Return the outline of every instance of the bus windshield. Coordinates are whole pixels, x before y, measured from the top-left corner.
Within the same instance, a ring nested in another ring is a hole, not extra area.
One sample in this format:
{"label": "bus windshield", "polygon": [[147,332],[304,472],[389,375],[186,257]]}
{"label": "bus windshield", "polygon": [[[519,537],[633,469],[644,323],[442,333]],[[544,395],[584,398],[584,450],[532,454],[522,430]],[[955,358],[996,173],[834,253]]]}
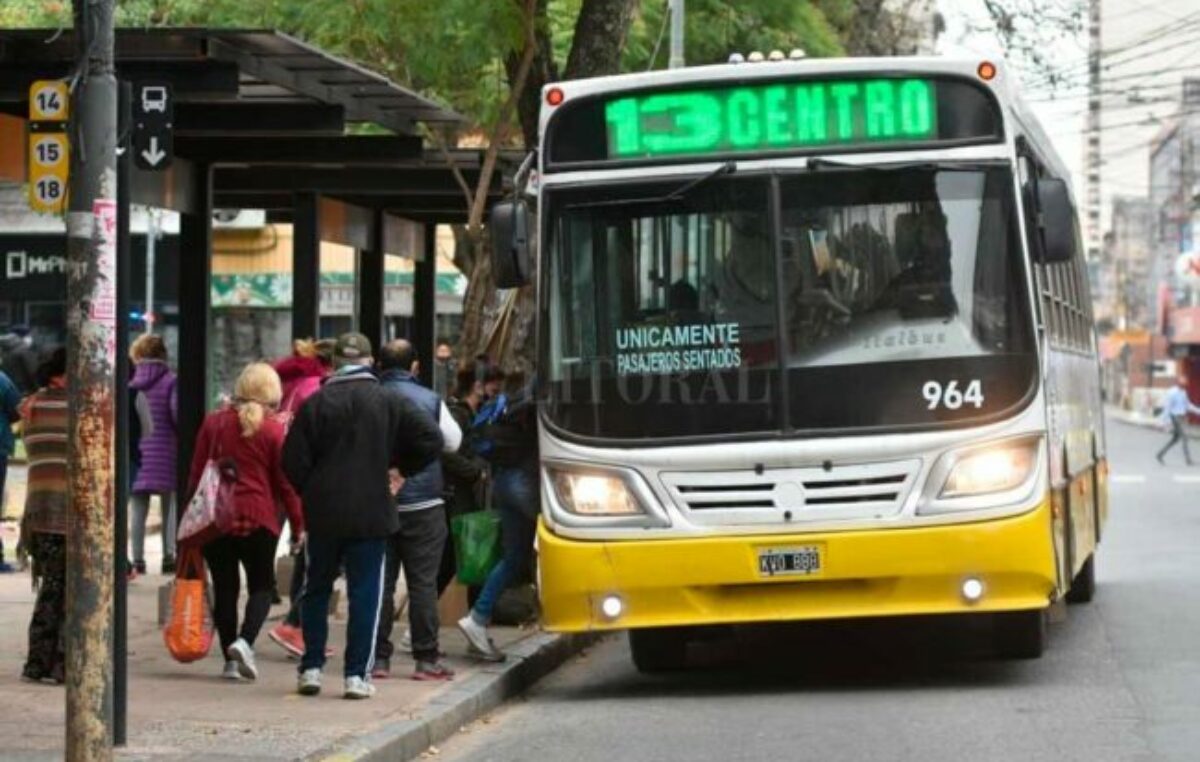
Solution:
{"label": "bus windshield", "polygon": [[1036,376],[1022,243],[1018,235],[1010,169],[920,166],[885,170],[855,169],[790,174],[716,177],[683,194],[671,195],[680,182],[546,190],[547,269],[543,314],[547,415],[563,430],[595,438],[652,439],[724,435],[925,427],[983,420],[1009,411],[1027,397]]}

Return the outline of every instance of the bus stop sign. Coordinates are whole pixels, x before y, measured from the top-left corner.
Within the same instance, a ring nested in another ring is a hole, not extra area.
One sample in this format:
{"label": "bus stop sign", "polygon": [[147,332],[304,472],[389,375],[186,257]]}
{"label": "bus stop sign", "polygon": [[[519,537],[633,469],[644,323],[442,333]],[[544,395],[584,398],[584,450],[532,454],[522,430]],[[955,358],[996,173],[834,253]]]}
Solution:
{"label": "bus stop sign", "polygon": [[132,106],[133,118],[132,146],[136,165],[142,170],[155,171],[162,170],[170,166],[173,156],[173,94],[169,84],[161,82],[141,82],[135,86]]}

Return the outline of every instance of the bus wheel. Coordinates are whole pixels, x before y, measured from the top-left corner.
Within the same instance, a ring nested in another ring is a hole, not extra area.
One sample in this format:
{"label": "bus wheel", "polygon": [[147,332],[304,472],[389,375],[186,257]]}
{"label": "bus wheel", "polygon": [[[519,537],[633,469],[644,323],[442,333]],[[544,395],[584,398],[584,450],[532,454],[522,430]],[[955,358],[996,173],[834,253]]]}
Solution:
{"label": "bus wheel", "polygon": [[1002,658],[1011,659],[1037,659],[1043,654],[1047,636],[1047,619],[1045,610],[1033,610],[1029,611],[1005,612],[993,615],[993,641],[996,654]]}
{"label": "bus wheel", "polygon": [[1088,558],[1072,582],[1071,586],[1065,597],[1066,601],[1073,604],[1091,602],[1094,598],[1096,587],[1094,563],[1095,557],[1094,551]]}
{"label": "bus wheel", "polygon": [[629,630],[629,640],[633,662],[639,672],[647,674],[683,670],[687,664],[688,628],[651,628]]}

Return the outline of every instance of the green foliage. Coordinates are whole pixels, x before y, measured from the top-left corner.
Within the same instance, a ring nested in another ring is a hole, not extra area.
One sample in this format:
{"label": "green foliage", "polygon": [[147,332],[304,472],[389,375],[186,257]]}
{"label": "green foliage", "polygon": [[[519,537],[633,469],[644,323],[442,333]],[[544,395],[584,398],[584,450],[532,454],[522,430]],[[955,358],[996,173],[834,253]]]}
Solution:
{"label": "green foliage", "polygon": [[[204,26],[278,29],[359,63],[455,108],[477,126],[492,123],[509,90],[503,61],[523,44],[520,0],[246,0],[118,0],[117,23],[121,26]],[[687,0],[687,62],[692,65],[722,62],[734,51],[804,48],[812,57],[842,54],[837,30],[846,28],[854,14],[854,0],[816,0],[810,3],[776,0]],[[669,46],[663,25],[667,0],[643,0],[630,31],[623,57],[623,68],[632,71],[666,67]],[[71,0],[0,0],[0,26],[54,26],[71,23]],[[565,66],[582,0],[545,0],[545,18],[539,21],[549,33],[557,69]],[[661,33],[663,39],[655,61],[649,60]]]}
{"label": "green foliage", "polygon": [[[689,66],[725,62],[731,52],[768,51],[777,49],[786,52],[798,47],[815,57],[841,54],[843,50],[827,12],[840,21],[850,2],[846,0],[816,4],[805,2],[781,2],[777,0],[688,0],[685,32],[686,56]],[[667,16],[665,0],[645,0],[633,24],[623,58],[623,67],[630,71],[641,71],[650,68],[666,68],[669,55],[669,31],[663,26]],[[658,46],[658,54],[654,61],[649,60]]]}

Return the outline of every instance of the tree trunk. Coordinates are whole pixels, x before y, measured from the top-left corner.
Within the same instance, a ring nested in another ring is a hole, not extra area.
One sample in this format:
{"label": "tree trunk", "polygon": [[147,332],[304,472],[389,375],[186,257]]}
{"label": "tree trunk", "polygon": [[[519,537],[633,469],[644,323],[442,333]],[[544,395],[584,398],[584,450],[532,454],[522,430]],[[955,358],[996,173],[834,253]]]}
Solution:
{"label": "tree trunk", "polygon": [[621,54],[634,12],[640,0],[584,0],[575,28],[572,46],[565,68],[564,77],[570,79],[593,77],[615,74],[619,71]]}
{"label": "tree trunk", "polygon": [[[460,361],[468,361],[482,351],[508,371],[533,372],[535,365],[536,272],[530,285],[499,297],[492,278],[490,255],[491,243],[487,235],[472,236],[468,230],[466,245],[470,247],[470,255],[461,257],[473,262],[463,306],[463,323],[458,350]],[[639,0],[583,0],[565,73],[568,78],[592,77],[618,73],[626,35]],[[524,80],[519,80],[523,55],[515,53],[505,61],[511,88],[521,85],[517,109],[527,147],[536,146],[541,87],[546,83],[557,79],[546,12],[546,0],[537,0],[534,32],[538,48]]]}
{"label": "tree trunk", "polygon": [[[535,36],[537,43],[537,50],[524,87],[517,105],[517,112],[522,131],[525,148],[532,150],[537,146],[538,126],[541,102],[541,91],[545,84],[555,81],[559,78],[556,64],[554,60],[551,33],[547,12],[547,0],[538,0],[535,19]],[[513,51],[504,62],[509,83],[516,81],[521,61],[521,51]]]}

